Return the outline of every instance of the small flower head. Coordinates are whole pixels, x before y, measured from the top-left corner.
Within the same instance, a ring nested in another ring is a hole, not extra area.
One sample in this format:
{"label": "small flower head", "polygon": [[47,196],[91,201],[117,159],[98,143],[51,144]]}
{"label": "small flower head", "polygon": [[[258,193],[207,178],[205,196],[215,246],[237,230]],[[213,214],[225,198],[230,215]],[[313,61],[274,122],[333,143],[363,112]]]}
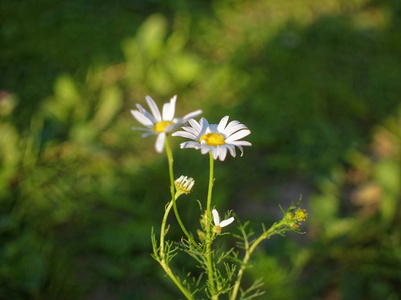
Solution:
{"label": "small flower head", "polygon": [[187,194],[191,192],[193,187],[195,183],[195,181],[193,178],[189,178],[186,176],[181,175],[176,181],[175,179],[175,185],[177,192],[178,193],[182,194],[183,193]]}
{"label": "small flower head", "polygon": [[180,136],[186,138],[192,139],[192,141],[181,143],[180,148],[191,148],[200,149],[202,154],[211,153],[214,159],[218,158],[222,161],[224,161],[228,150],[234,158],[236,155],[235,147],[239,147],[242,157],[243,151],[242,146],[251,146],[251,143],[246,141],[239,141],[244,137],[250,134],[251,132],[246,126],[238,121],[232,121],[228,123],[229,116],[224,116],[218,124],[209,124],[205,118],[201,118],[199,124],[196,120],[192,119],[188,121],[192,127],[181,127],[185,130],[183,131],[174,132],[173,136]]}
{"label": "small flower head", "polygon": [[295,219],[299,222],[305,222],[307,218],[308,214],[307,215],[306,210],[300,208],[299,207],[295,213]]}
{"label": "small flower head", "polygon": [[165,103],[161,114],[155,102],[150,96],[146,96],[146,100],[152,114],[147,111],[139,104],[136,104],[137,110],[131,110],[131,113],[136,120],[146,127],[133,127],[132,130],[137,130],[146,131],[141,135],[144,137],[155,134],[158,135],[156,140],[155,147],[156,151],[160,153],[163,151],[164,144],[166,135],[176,130],[190,119],[195,117],[202,113],[201,109],[185,115],[183,118],[174,118],[176,100],[176,96],[172,97],[169,103]]}
{"label": "small flower head", "polygon": [[287,225],[292,229],[296,231],[300,228],[301,223],[306,221],[307,217],[307,215],[306,210],[299,208],[294,212],[295,207],[291,207],[289,211],[287,211],[285,218]]}
{"label": "small flower head", "polygon": [[231,217],[227,219],[220,222],[220,218],[217,210],[213,208],[212,212],[213,216],[213,220],[215,225],[213,228],[213,232],[217,234],[221,233],[223,227],[225,227],[232,223],[234,221],[234,217]]}

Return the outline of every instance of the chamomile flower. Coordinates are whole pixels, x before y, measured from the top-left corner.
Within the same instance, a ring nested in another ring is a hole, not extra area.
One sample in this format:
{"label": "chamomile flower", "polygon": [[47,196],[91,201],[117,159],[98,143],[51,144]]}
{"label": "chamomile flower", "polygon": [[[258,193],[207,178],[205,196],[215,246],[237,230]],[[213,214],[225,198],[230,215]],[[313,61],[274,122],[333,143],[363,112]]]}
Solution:
{"label": "chamomile flower", "polygon": [[195,117],[202,113],[202,110],[197,110],[184,116],[183,118],[174,118],[176,101],[177,95],[171,98],[170,102],[163,105],[162,115],[155,102],[150,96],[146,96],[146,100],[152,114],[147,111],[138,103],[136,106],[138,110],[131,110],[131,113],[136,120],[146,127],[133,127],[132,130],[137,130],[146,131],[142,135],[142,137],[158,134],[155,145],[156,152],[162,153],[165,140],[167,134],[176,130],[190,119]]}
{"label": "chamomile flower", "polygon": [[239,148],[241,152],[241,157],[243,154],[243,150],[242,146],[251,146],[252,144],[247,141],[239,141],[244,137],[250,134],[251,132],[246,126],[238,121],[232,121],[228,123],[229,116],[224,116],[218,124],[209,124],[205,118],[201,118],[199,124],[196,120],[192,119],[187,122],[193,127],[182,127],[183,131],[178,131],[172,134],[174,136],[180,136],[194,140],[179,144],[181,148],[191,148],[200,149],[202,154],[206,154],[210,151],[215,161],[218,157],[222,161],[224,161],[228,150],[234,158],[236,154],[235,146]]}
{"label": "chamomile flower", "polygon": [[220,222],[220,218],[217,210],[213,208],[212,212],[213,216],[213,220],[215,225],[213,229],[213,233],[214,231],[217,235],[218,234],[221,232],[222,228],[227,226],[233,222],[234,221],[234,217],[230,217],[229,219],[224,220]]}

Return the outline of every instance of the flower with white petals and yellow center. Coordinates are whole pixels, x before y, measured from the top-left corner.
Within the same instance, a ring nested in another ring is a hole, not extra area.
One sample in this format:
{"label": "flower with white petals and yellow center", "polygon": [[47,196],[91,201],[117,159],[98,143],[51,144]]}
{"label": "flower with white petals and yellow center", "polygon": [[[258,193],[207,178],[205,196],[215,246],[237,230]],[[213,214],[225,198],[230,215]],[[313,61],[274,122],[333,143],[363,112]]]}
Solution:
{"label": "flower with white petals and yellow center", "polygon": [[155,102],[150,96],[146,96],[146,100],[152,114],[148,112],[139,104],[136,105],[138,110],[131,110],[131,114],[134,116],[136,120],[145,126],[145,128],[139,127],[134,127],[131,129],[146,131],[141,135],[144,137],[151,135],[157,134],[158,136],[156,140],[155,147],[156,151],[160,153],[163,150],[166,134],[170,133],[176,130],[190,119],[195,117],[202,113],[201,109],[185,115],[183,118],[174,118],[176,100],[176,96],[172,97],[169,103],[165,103],[161,114]]}
{"label": "flower with white petals and yellow center", "polygon": [[231,217],[227,219],[220,222],[220,218],[217,210],[213,208],[212,212],[213,216],[213,220],[215,225],[213,228],[213,232],[217,234],[221,233],[223,227],[225,227],[232,223],[234,221],[234,217]]}
{"label": "flower with white petals and yellow center", "polygon": [[222,161],[224,161],[228,150],[234,158],[236,155],[235,147],[239,147],[242,157],[243,151],[242,146],[251,146],[251,143],[246,141],[240,141],[240,139],[250,134],[251,132],[246,126],[238,121],[232,121],[228,123],[229,116],[224,116],[218,124],[209,124],[205,118],[201,118],[199,124],[196,120],[192,119],[187,122],[193,127],[182,127],[183,131],[178,131],[172,134],[174,136],[179,136],[193,140],[179,144],[181,148],[191,148],[200,149],[202,154],[211,153],[214,159],[218,158]]}

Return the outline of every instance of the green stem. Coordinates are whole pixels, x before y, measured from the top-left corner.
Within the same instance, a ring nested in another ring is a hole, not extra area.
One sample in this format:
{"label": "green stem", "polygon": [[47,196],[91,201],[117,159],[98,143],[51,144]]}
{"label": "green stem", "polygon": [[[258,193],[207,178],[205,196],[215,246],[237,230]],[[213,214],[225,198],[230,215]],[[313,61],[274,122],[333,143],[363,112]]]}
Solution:
{"label": "green stem", "polygon": [[183,287],[181,283],[177,278],[172,272],[170,268],[165,261],[166,260],[161,260],[163,261],[160,261],[161,266],[162,266],[166,273],[172,280],[184,295],[188,300],[193,300],[193,298],[190,292],[184,287]]}
{"label": "green stem", "polygon": [[165,147],[168,160],[169,168],[170,182],[170,186],[171,198],[173,203],[173,207],[176,218],[181,228],[185,235],[188,239],[196,248],[200,249],[200,248],[193,238],[188,232],[185,227],[179,215],[176,203],[176,201],[179,195],[177,194],[176,194],[174,181],[175,181],[174,177],[173,164],[173,157],[171,148],[168,141],[168,137],[166,135],[165,143]]}
{"label": "green stem", "polygon": [[247,264],[253,252],[260,243],[261,242],[266,239],[271,237],[273,235],[282,232],[278,229],[284,225],[285,225],[284,221],[281,221],[281,222],[273,224],[271,228],[263,233],[259,237],[259,238],[254,241],[250,247],[249,246],[248,238],[247,237],[245,232],[243,231],[242,233],[244,237],[245,245],[245,254],[242,262],[241,267],[238,273],[236,282],[233,288],[232,294],[231,295],[230,300],[234,300],[236,299],[241,282],[243,274],[247,266]]}
{"label": "green stem", "polygon": [[175,187],[174,180],[173,161],[174,161],[173,158],[172,151],[168,141],[168,137],[166,135],[165,142],[165,147],[168,160],[169,170],[170,182],[170,186],[171,198],[173,202],[175,199]]}
{"label": "green stem", "polygon": [[165,212],[163,218],[161,227],[160,246],[160,252],[159,250],[160,257],[161,258],[157,259],[160,264],[165,271],[166,273],[175,284],[178,288],[188,300],[193,300],[193,298],[191,294],[181,283],[178,279],[173,273],[166,260],[166,256],[164,248],[165,242],[165,237],[166,233],[165,228],[168,216],[170,212],[173,205],[173,201],[174,200],[170,201],[165,210]]}
{"label": "green stem", "polygon": [[159,257],[158,261],[166,273],[175,284],[185,297],[189,300],[193,300],[191,293],[183,286],[179,280],[173,273],[166,260],[166,256],[164,247],[165,245],[165,237],[166,233],[165,226],[166,228],[167,219],[173,205],[175,205],[176,198],[175,193],[174,177],[173,170],[173,161],[171,149],[166,138],[166,142],[165,145],[169,163],[169,167],[170,181],[171,187],[170,187],[172,199],[166,207],[161,226],[160,239],[160,246]]}
{"label": "green stem", "polygon": [[160,251],[159,251],[161,259],[164,260],[165,256],[164,250],[165,238],[166,233],[165,228],[167,220],[167,218],[171,209],[173,205],[173,201],[170,201],[165,210],[165,214],[164,214],[161,226],[160,241]]}
{"label": "green stem", "polygon": [[187,299],[192,300],[193,298],[191,294],[181,283],[178,279],[173,273],[166,260],[166,256],[164,250],[165,241],[165,237],[166,233],[165,228],[168,216],[171,210],[174,200],[170,201],[165,210],[165,212],[163,218],[161,227],[160,240],[160,249],[159,253],[160,255],[160,259],[158,259],[158,261],[166,273],[179,289]]}
{"label": "green stem", "polygon": [[215,292],[215,287],[213,267],[212,258],[212,253],[211,246],[212,242],[211,223],[212,220],[211,207],[212,192],[214,179],[214,160],[211,152],[209,152],[210,168],[209,179],[209,183],[207,199],[206,218],[206,250],[207,268],[207,272],[211,290],[212,296]]}

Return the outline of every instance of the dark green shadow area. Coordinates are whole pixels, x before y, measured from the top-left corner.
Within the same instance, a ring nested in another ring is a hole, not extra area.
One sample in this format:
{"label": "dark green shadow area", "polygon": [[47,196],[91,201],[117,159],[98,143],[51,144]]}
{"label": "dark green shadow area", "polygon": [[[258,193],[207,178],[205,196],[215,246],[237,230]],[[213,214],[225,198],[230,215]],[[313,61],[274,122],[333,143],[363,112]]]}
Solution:
{"label": "dark green shadow area", "polygon": [[18,94],[20,99],[20,106],[16,113],[19,123],[26,125],[25,121],[29,118],[30,113],[36,109],[41,100],[52,93],[54,82],[59,75],[65,73],[73,74],[79,81],[84,82],[89,67],[93,65],[108,65],[120,63],[125,59],[121,49],[121,41],[128,37],[134,36],[140,24],[151,14],[160,13],[170,18],[179,10],[200,12],[208,10],[208,3],[195,1],[189,5],[184,1],[169,2],[156,0],[136,1],[119,0],[115,1],[57,1],[41,0],[37,1],[25,0],[23,1],[1,1],[0,6],[1,28],[0,34],[1,48],[0,56],[1,84],[0,88]]}

